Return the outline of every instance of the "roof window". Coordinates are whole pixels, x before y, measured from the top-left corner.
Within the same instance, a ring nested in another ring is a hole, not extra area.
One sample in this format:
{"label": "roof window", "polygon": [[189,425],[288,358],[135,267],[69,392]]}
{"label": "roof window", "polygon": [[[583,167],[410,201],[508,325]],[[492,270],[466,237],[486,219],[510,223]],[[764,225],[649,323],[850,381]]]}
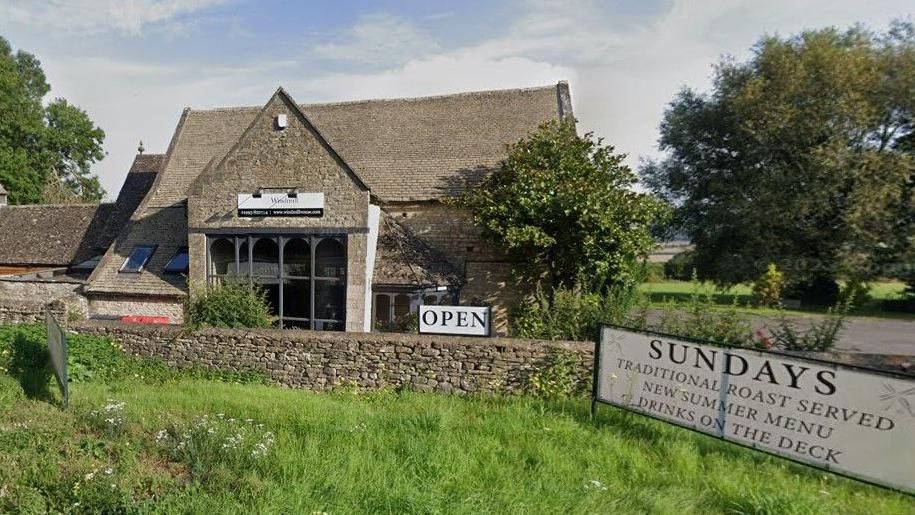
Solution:
{"label": "roof window", "polygon": [[123,264],[119,272],[130,273],[138,273],[142,271],[155,251],[156,246],[152,245],[140,245],[134,247],[128,257]]}
{"label": "roof window", "polygon": [[187,247],[181,247],[177,252],[169,261],[166,265],[165,272],[170,273],[187,273],[189,268],[189,256]]}

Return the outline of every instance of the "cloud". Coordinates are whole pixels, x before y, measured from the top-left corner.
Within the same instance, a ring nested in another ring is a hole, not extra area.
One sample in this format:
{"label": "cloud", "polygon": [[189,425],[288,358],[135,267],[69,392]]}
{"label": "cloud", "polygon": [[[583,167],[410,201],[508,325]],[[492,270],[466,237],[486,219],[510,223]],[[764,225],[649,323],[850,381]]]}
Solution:
{"label": "cloud", "polygon": [[43,1],[27,0],[7,0],[0,4],[0,17],[14,23],[41,28],[46,28],[73,34],[96,34],[111,31],[115,31],[135,35],[140,34],[145,26],[164,22],[220,4],[225,3],[230,0],[47,0]]}
{"label": "cloud", "polygon": [[348,61],[365,65],[382,66],[402,63],[410,59],[437,52],[440,48],[430,35],[406,20],[389,14],[374,14],[361,17],[358,22],[332,41],[315,46],[312,51],[312,56],[322,59],[336,61]]}
{"label": "cloud", "polygon": [[62,96],[86,109],[108,135],[105,146],[111,155],[94,168],[111,194],[116,193],[134,156],[137,140],[142,138],[149,152],[165,152],[182,108],[263,104],[278,85],[283,85],[301,103],[440,94],[462,91],[547,85],[562,79],[570,80],[574,110],[582,131],[593,131],[627,154],[629,166],[637,166],[639,156],[657,157],[656,140],[664,108],[683,85],[705,91],[710,85],[712,66],[724,53],[746,58],[753,43],[765,33],[791,34],[805,29],[834,25],[846,27],[860,20],[880,30],[891,18],[905,15],[912,9],[901,1],[873,0],[865,6],[856,0],[767,1],[735,0],[673,1],[660,10],[631,17],[602,2],[568,0],[562,3],[530,2],[495,35],[446,47],[422,28],[393,15],[375,15],[362,18],[339,35],[296,53],[278,54],[269,46],[241,61],[235,54],[227,62],[205,62],[179,56],[162,65],[105,57],[41,56],[55,95]]}

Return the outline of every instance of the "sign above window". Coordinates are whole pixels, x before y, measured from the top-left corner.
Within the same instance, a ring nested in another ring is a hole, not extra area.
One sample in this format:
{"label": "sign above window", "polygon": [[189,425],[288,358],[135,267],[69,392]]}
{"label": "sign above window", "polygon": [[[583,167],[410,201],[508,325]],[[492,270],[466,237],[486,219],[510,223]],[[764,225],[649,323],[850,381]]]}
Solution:
{"label": "sign above window", "polygon": [[322,217],[324,213],[324,193],[284,193],[268,193],[238,194],[238,216],[243,217]]}

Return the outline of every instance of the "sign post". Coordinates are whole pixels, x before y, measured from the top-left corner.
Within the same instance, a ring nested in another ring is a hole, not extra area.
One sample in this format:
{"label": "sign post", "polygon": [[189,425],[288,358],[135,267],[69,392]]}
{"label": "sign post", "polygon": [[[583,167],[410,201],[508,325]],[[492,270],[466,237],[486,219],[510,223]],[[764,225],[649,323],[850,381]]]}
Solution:
{"label": "sign post", "polygon": [[48,309],[46,315],[47,344],[56,379],[60,387],[63,401],[64,409],[68,406],[69,397],[67,367],[67,346],[66,333],[59,325]]}
{"label": "sign post", "polygon": [[604,326],[596,349],[592,406],[592,416],[598,402],[612,405],[829,471],[915,494],[915,379],[906,376],[767,351],[726,347],[651,332]]}

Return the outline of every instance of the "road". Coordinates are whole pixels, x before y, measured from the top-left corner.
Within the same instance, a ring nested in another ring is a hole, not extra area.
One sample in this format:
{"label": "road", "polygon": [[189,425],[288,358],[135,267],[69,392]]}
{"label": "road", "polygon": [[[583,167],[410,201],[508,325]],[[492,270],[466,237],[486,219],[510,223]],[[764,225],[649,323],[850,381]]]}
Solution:
{"label": "road", "polygon": [[[849,317],[835,349],[842,352],[904,356],[915,356],[915,321],[906,321],[866,317]],[[772,326],[775,321],[772,317],[752,316],[752,323],[754,330],[768,326]],[[807,327],[816,320],[822,318],[815,315],[791,317],[799,327]],[[654,312],[649,314],[650,323],[655,322],[660,313]]]}

